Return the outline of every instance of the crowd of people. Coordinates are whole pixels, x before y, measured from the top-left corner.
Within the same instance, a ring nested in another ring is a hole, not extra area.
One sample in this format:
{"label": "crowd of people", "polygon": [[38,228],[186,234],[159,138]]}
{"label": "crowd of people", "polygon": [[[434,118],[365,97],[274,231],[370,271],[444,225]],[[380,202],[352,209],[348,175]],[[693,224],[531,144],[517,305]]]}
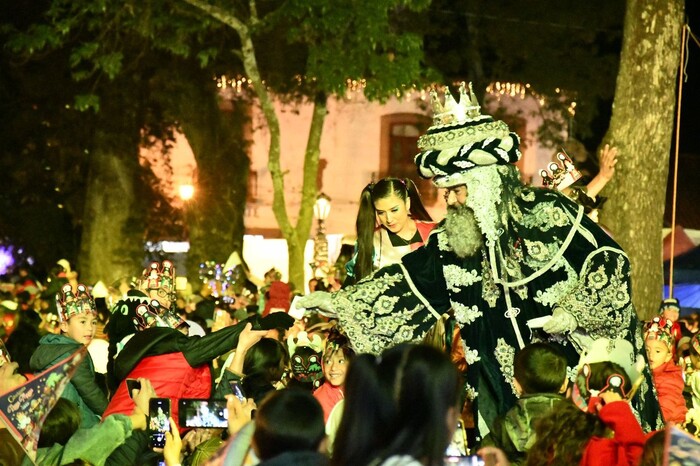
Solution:
{"label": "crowd of people", "polygon": [[[229,274],[221,264],[203,263],[201,289],[194,297],[175,290],[176,267],[167,259],[151,263],[131,280],[117,280],[104,291],[83,284],[68,262],[61,259],[46,280],[36,280],[27,268],[19,268],[2,298],[4,356],[0,364],[0,398],[86,346],[88,353],[42,424],[35,461],[41,465],[247,465],[430,466],[447,464],[534,465],[577,464],[662,465],[665,436],[672,425],[700,437],[700,317],[696,314],[681,316],[679,303],[671,298],[662,301],[657,318],[641,323],[632,303],[629,260],[620,246],[589,215],[602,204],[595,196],[614,171],[616,151],[606,146],[601,157],[601,176],[582,187],[565,156],[546,174],[551,186],[540,188],[523,185],[514,164],[520,157],[518,138],[504,123],[482,114],[471,90],[462,85],[458,102],[448,93],[443,103],[434,98],[434,124],[419,141],[418,172],[445,190],[448,211],[444,222],[431,221],[411,180],[390,177],[369,184],[361,193],[355,252],[346,265],[347,280],[321,288],[297,300],[305,315],[289,314],[294,291],[273,268],[257,286],[241,267]],[[3,436],[0,464],[22,464],[22,451]],[[214,400],[225,400],[226,410],[213,409]],[[209,427],[224,417],[227,427]]]}

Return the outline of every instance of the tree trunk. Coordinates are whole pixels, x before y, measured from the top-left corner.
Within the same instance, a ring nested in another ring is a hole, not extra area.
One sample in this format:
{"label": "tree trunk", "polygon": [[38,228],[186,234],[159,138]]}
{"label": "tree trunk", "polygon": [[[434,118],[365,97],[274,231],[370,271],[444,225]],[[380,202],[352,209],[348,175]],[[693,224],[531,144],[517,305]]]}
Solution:
{"label": "tree trunk", "polygon": [[96,134],[96,148],[90,158],[90,162],[80,254],[78,260],[79,282],[93,284],[99,280],[109,284],[121,277],[129,277],[141,272],[144,253],[143,244],[144,230],[143,226],[147,207],[139,204],[136,184],[139,180],[138,147],[137,139],[132,145],[116,142],[120,138],[100,133]]}
{"label": "tree trunk", "polygon": [[679,63],[684,6],[682,0],[628,0],[625,19],[623,44],[610,127],[605,140],[619,149],[616,175],[610,184],[608,194],[610,199],[601,221],[610,227],[616,239],[629,255],[632,267],[634,292],[633,298],[639,317],[646,320],[658,310],[663,282],[661,234],[662,230],[667,178],[674,120],[676,82]]}
{"label": "tree trunk", "polygon": [[232,110],[220,110],[215,89],[210,92],[201,92],[197,107],[187,106],[191,111],[183,116],[182,128],[193,150],[197,164],[196,189],[194,198],[186,205],[186,216],[189,235],[190,249],[187,258],[187,276],[190,283],[199,284],[198,267],[200,263],[210,260],[223,264],[234,250],[242,256],[245,211],[249,170],[249,164],[243,130],[247,118],[246,113],[248,106],[243,100],[237,101]]}

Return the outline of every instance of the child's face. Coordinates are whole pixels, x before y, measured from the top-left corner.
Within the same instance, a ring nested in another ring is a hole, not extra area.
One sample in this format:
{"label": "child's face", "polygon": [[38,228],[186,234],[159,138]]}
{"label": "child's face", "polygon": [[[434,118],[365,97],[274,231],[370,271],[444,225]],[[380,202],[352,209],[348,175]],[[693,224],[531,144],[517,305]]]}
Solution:
{"label": "child's face", "polygon": [[323,373],[326,380],[333,386],[343,386],[345,381],[347,370],[347,361],[342,350],[336,350],[330,357],[324,356]]}
{"label": "child's face", "polygon": [[667,345],[663,342],[659,340],[647,340],[645,344],[649,365],[651,369],[655,369],[659,367],[670,360],[672,355]]}
{"label": "child's face", "polygon": [[61,330],[69,337],[84,345],[88,345],[92,340],[96,332],[97,320],[96,315],[89,313],[84,313],[82,314],[74,315],[66,322],[61,322]]}
{"label": "child's face", "polygon": [[669,307],[664,310],[662,314],[662,317],[672,322],[674,322],[678,321],[679,317],[679,310],[675,308],[671,307]]}

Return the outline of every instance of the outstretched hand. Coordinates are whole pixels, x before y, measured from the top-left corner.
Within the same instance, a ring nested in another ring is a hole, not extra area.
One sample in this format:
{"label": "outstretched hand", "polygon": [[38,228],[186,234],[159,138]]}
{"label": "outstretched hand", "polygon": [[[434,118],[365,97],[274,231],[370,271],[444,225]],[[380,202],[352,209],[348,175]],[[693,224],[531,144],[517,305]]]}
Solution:
{"label": "outstretched hand", "polygon": [[578,325],[576,319],[569,313],[558,307],[555,306],[552,318],[543,325],[542,330],[550,334],[558,334],[571,332],[576,329]]}
{"label": "outstretched hand", "polygon": [[332,296],[329,292],[317,291],[302,297],[298,299],[297,303],[298,307],[309,309],[315,309],[321,314],[327,317],[335,317],[336,315],[332,307]]}

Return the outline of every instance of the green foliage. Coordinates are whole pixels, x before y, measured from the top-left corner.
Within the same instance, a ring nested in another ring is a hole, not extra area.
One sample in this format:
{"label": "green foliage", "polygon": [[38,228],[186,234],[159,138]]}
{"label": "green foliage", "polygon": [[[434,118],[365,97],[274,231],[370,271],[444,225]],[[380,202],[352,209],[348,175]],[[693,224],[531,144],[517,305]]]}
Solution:
{"label": "green foliage", "polygon": [[92,109],[97,113],[100,109],[100,99],[98,95],[92,94],[81,94],[75,96],[74,107],[79,111],[84,112]]}
{"label": "green foliage", "polygon": [[397,19],[403,10],[420,11],[428,6],[428,1],[366,0],[356,0],[340,2],[294,0],[286,2],[268,18],[266,32],[272,28],[288,30],[287,46],[303,48],[307,54],[304,73],[307,78],[313,80],[315,89],[328,94],[344,96],[349,79],[366,81],[365,95],[370,99],[385,99],[406,85],[425,83],[427,79],[425,68],[422,61],[422,36],[398,28]]}

